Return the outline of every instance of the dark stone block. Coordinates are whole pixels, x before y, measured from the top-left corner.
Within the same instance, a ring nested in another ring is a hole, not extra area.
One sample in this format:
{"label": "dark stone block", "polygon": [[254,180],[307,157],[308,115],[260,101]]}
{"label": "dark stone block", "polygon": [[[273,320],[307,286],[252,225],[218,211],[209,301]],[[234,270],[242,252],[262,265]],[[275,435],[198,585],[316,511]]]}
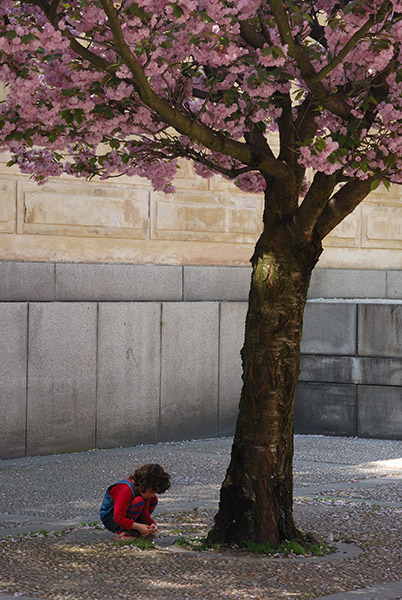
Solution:
{"label": "dark stone block", "polygon": [[356,415],[356,386],[345,384],[305,383],[298,383],[296,395],[295,412],[295,433],[304,434],[314,434],[344,436],[352,436],[356,435],[355,419]]}
{"label": "dark stone block", "polygon": [[360,359],[356,357],[344,356],[301,355],[301,372],[299,377],[299,381],[314,382],[351,383],[358,383],[360,380]]}
{"label": "dark stone block", "polygon": [[357,421],[357,431],[359,437],[363,437],[385,439],[402,439],[402,391],[401,387],[371,386],[358,386]]}
{"label": "dark stone block", "polygon": [[[364,357],[359,359],[360,365],[360,379],[359,383],[370,385],[393,386],[402,386],[402,358],[380,358],[374,357],[372,358]],[[402,395],[402,387],[401,389],[401,397]]]}

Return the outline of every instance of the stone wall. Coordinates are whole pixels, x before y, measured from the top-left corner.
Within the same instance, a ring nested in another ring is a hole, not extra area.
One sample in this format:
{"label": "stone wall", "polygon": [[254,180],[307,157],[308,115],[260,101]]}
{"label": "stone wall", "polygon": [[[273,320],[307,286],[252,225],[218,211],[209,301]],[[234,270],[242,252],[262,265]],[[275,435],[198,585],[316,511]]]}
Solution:
{"label": "stone wall", "polygon": [[[218,267],[28,263],[0,262],[0,321],[3,325],[0,340],[0,456],[7,457],[233,434],[241,385],[240,349],[243,341],[250,268]],[[306,311],[302,350],[302,368],[297,395],[295,427],[297,432],[402,439],[402,272],[367,270],[321,270],[314,272]],[[334,296],[345,300],[333,301]]]}
{"label": "stone wall", "polygon": [[302,344],[301,371],[296,397],[295,424],[295,433],[310,433],[330,435],[367,437],[390,439],[402,439],[402,301],[385,302],[361,301],[337,302],[330,301],[309,301],[306,306]]}
{"label": "stone wall", "polygon": [[[182,162],[175,181],[176,192],[173,196],[155,192],[146,179],[125,177],[104,181],[88,182],[65,176],[39,186],[14,168],[6,168],[7,155],[0,155],[0,255],[2,260],[60,262],[196,265],[247,265],[261,230],[263,198],[261,194],[248,194],[241,191],[232,183],[217,176],[207,180],[197,177],[188,162]],[[376,190],[324,240],[324,250],[319,266],[325,268],[402,269],[402,186],[393,186],[389,192],[381,187]]]}

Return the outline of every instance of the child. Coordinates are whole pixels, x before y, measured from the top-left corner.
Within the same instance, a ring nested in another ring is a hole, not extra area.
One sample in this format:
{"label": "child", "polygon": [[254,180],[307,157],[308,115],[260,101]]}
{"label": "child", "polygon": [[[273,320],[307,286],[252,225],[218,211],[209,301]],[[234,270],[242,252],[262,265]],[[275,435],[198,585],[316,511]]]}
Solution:
{"label": "child", "polygon": [[158,500],[156,494],[165,492],[170,486],[170,475],[158,464],[145,464],[137,469],[128,478],[110,486],[107,490],[100,511],[100,517],[105,527],[115,534],[115,540],[122,540],[140,536],[153,536],[157,531],[157,526],[151,516],[156,507]]}

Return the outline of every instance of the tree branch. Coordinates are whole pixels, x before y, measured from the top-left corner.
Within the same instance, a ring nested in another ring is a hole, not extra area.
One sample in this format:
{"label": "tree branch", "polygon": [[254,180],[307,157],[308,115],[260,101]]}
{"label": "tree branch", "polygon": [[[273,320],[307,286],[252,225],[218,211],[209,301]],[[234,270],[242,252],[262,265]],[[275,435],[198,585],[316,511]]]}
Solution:
{"label": "tree branch", "polygon": [[297,108],[297,117],[294,125],[298,143],[303,143],[307,139],[315,135],[317,128],[317,124],[315,120],[316,114],[316,108],[314,104],[312,95],[309,93],[301,105]]}
{"label": "tree branch", "polygon": [[240,33],[243,40],[250,46],[256,49],[258,48],[262,48],[266,42],[265,38],[260,32],[256,31],[254,27],[247,21],[240,21]]}
{"label": "tree branch", "polygon": [[307,49],[294,41],[285,8],[281,0],[268,0],[273,15],[279,30],[282,43],[287,45],[289,55],[296,60],[298,66],[309,89],[312,94],[323,106],[336,115],[346,118],[350,116],[351,107],[340,97],[329,92],[320,81],[315,80],[316,74],[309,58]]}
{"label": "tree branch", "polygon": [[57,13],[57,10],[60,4],[61,0],[53,0],[53,1],[50,6],[49,13],[50,17],[55,17]]}
{"label": "tree branch", "polygon": [[263,11],[261,4],[257,12],[258,17],[260,26],[261,28],[262,34],[266,42],[267,43],[271,46],[273,46],[269,30],[266,24]]}
{"label": "tree branch", "polygon": [[281,116],[279,117],[278,122],[280,142],[280,147],[279,160],[282,160],[294,166],[296,160],[295,147],[295,140],[294,135],[295,133],[293,120],[291,99],[289,94],[278,94],[277,97],[282,110]]}
{"label": "tree branch", "polygon": [[308,235],[311,234],[327,203],[332,193],[337,182],[337,174],[327,175],[321,172],[316,172],[312,183],[303,201],[295,213],[294,218],[294,223],[297,229]]}
{"label": "tree branch", "polygon": [[37,6],[47,15],[49,11],[50,6],[47,0],[21,0],[21,4],[25,4]]}
{"label": "tree branch", "polygon": [[229,138],[223,134],[216,134],[210,129],[189,118],[168,104],[152,90],[141,66],[125,41],[118,16],[113,5],[113,0],[99,0],[108,18],[115,44],[116,51],[123,59],[131,71],[141,99],[147,106],[153,110],[164,120],[181,133],[200,142],[209,149],[231,156],[243,163],[279,179],[284,179],[288,177],[288,168],[278,160],[269,156],[255,155],[252,146],[246,143],[238,142]]}
{"label": "tree branch", "polygon": [[248,127],[249,125],[249,130],[245,132],[244,136],[247,142],[253,146],[259,152],[263,155],[265,154],[274,158],[274,154],[264,134],[257,127],[254,123],[247,121]]}
{"label": "tree branch", "polygon": [[[117,69],[100,56],[94,53],[84,46],[80,44],[72,34],[66,29],[60,32],[69,40],[72,50],[79,56],[90,62],[94,66],[100,70],[110,73],[112,73]],[[29,4],[37,6],[42,9],[45,15],[54,28],[58,29],[57,10],[60,0],[53,0],[53,4],[51,5],[45,0],[20,0],[24,4]]]}
{"label": "tree branch", "polygon": [[392,4],[387,0],[385,0],[379,10],[375,15],[371,15],[366,22],[350,39],[339,53],[332,61],[313,76],[311,80],[314,82],[320,81],[324,78],[346,58],[350,51],[354,49],[357,44],[371,28],[375,23],[384,19],[386,13]]}
{"label": "tree branch", "polygon": [[318,220],[314,230],[319,236],[321,240],[329,233],[349,214],[364,200],[371,190],[371,185],[378,177],[374,175],[365,180],[356,179],[345,184],[331,199],[327,204]]}
{"label": "tree branch", "polygon": [[[207,127],[203,126],[176,110],[153,92],[141,67],[125,41],[121,28],[119,18],[111,0],[101,0],[102,7],[107,15],[116,46],[116,50],[126,63],[133,75],[132,83],[144,104],[153,110],[164,120],[179,132],[200,142],[209,149],[228,155],[253,168],[279,179],[285,179],[289,176],[287,167],[270,154],[266,155],[256,154],[250,145],[233,140],[222,134],[215,133]],[[69,39],[72,50],[79,56],[88,61],[97,68],[108,73],[114,73],[117,68],[79,43],[69,31],[66,29],[61,32]],[[54,27],[58,29],[58,21],[49,4],[44,0],[22,0],[22,2],[39,6]],[[53,7],[57,7],[59,0],[54,0]]]}

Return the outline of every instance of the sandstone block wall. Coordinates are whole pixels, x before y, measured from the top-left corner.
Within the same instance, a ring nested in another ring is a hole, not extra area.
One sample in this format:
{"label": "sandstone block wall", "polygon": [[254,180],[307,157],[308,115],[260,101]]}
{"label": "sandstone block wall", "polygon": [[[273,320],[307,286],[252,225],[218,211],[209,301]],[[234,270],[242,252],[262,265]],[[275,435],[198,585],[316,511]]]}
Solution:
{"label": "sandstone block wall", "polygon": [[[261,230],[263,199],[260,194],[248,194],[241,191],[232,183],[217,177],[206,180],[196,176],[189,162],[182,162],[175,181],[176,193],[169,195],[154,191],[146,179],[125,177],[104,181],[87,182],[70,177],[56,178],[41,186],[19,173],[16,168],[6,168],[7,155],[0,155],[0,255],[2,260],[25,261],[191,265],[247,265]],[[402,186],[394,186],[389,192],[381,187],[375,191],[324,240],[324,251],[318,267],[327,268],[402,269]]]}

